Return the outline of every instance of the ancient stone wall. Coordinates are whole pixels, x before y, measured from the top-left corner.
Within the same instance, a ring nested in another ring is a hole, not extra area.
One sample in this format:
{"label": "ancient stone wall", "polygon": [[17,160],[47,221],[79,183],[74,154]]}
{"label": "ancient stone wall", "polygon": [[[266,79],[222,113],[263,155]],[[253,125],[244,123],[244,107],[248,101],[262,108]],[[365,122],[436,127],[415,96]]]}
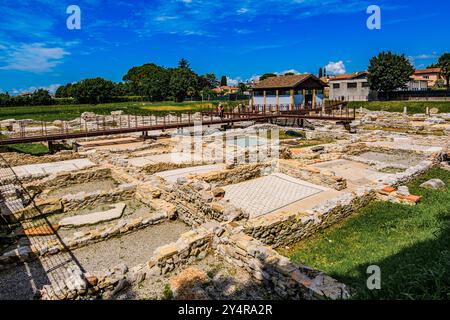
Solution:
{"label": "ancient stone wall", "polygon": [[255,164],[251,164],[238,166],[230,169],[219,171],[210,172],[202,174],[192,175],[191,178],[201,180],[219,187],[242,182],[257,178],[271,173],[272,169],[272,165],[269,163],[257,163]]}
{"label": "ancient stone wall", "polygon": [[191,263],[198,259],[203,259],[207,254],[210,249],[214,233],[211,228],[201,227],[183,234],[177,241],[156,249],[153,255],[146,264],[141,264],[129,269],[127,265],[122,264],[108,270],[101,274],[94,275],[76,270],[71,277],[65,279],[61,279],[57,285],[45,285],[41,291],[41,299],[46,300],[66,300],[84,297],[98,297],[107,298],[125,288],[138,283],[149,277],[154,277],[166,274],[183,265]]}
{"label": "ancient stone wall", "polygon": [[274,250],[264,245],[259,241],[241,232],[235,233],[235,229],[228,229],[221,237],[216,240],[216,244],[218,254],[231,264],[241,267],[251,274],[254,280],[267,288],[267,290],[282,299],[345,299],[349,297],[349,292],[345,285],[340,283],[321,272],[302,265],[296,264],[292,262],[287,258],[279,254]]}
{"label": "ancient stone wall", "polygon": [[12,214],[13,222],[21,221],[51,214],[55,214],[80,210],[102,204],[116,203],[134,199],[136,191],[136,185],[132,184],[123,184],[112,190],[106,191],[100,191],[89,193],[82,192],[71,195],[67,195],[61,198],[53,197],[44,197],[36,199],[34,203],[30,204],[24,209]]}
{"label": "ancient stone wall", "polygon": [[107,179],[112,178],[111,169],[107,168],[97,168],[93,169],[85,170],[74,172],[66,172],[55,174],[40,180],[36,180],[32,182],[25,185],[28,190],[44,190],[48,192],[62,188],[65,188],[74,185],[81,184],[98,180],[103,180]]}
{"label": "ancient stone wall", "polygon": [[314,234],[319,230],[327,227],[346,218],[354,212],[364,207],[376,198],[376,192],[370,188],[361,188],[354,192],[345,193],[329,201],[322,205],[317,206],[307,212],[301,212],[293,213],[283,212],[270,214],[246,221],[244,224],[244,232],[266,244],[276,248],[277,247],[288,245],[299,241]]}
{"label": "ancient stone wall", "polygon": [[41,291],[41,299],[50,300],[58,300],[99,297],[108,298],[126,288],[137,284],[147,278],[159,277],[172,272],[176,269],[202,259],[209,254],[215,254],[233,264],[243,268],[252,275],[253,279],[281,298],[288,299],[344,299],[350,297],[347,288],[342,284],[320,272],[302,265],[294,264],[287,258],[280,255],[275,251],[265,246],[260,242],[242,233],[242,228],[236,224],[230,223],[220,224],[216,222],[204,224],[198,228],[183,234],[176,242],[157,248],[147,263],[130,268],[123,263],[100,274],[83,273],[79,270],[73,270],[70,277],[60,280],[56,285],[45,285]]}
{"label": "ancient stone wall", "polygon": [[177,184],[162,194],[162,199],[176,206],[178,216],[182,221],[191,226],[198,226],[211,220],[220,221],[231,221],[246,218],[245,214],[242,211],[223,199],[225,193],[223,189],[213,187],[207,182],[196,180],[183,180],[177,182]]}
{"label": "ancient stone wall", "polygon": [[[11,167],[18,166],[33,164],[43,163],[47,163],[61,161],[83,158],[83,156],[75,152],[68,150],[62,151],[55,154],[39,156],[35,156],[27,154],[14,152],[8,152],[2,153],[2,155]],[[0,164],[0,168],[1,166],[4,164]]]}
{"label": "ancient stone wall", "polygon": [[302,165],[295,161],[280,160],[278,168],[277,167],[278,172],[315,184],[338,190],[344,190],[347,186],[347,181],[342,177],[337,176],[332,172],[328,170],[321,170],[310,166]]}

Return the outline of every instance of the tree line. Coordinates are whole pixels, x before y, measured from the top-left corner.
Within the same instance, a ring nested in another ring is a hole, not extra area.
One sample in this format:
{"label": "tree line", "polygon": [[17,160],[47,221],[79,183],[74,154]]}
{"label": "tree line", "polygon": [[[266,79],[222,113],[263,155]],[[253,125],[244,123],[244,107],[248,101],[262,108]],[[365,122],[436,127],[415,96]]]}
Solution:
{"label": "tree line", "polygon": [[[176,68],[168,68],[149,63],[131,68],[123,77],[123,82],[116,83],[99,77],[81,80],[81,81],[60,86],[54,94],[57,99],[53,99],[46,90],[40,89],[31,94],[16,96],[11,96],[7,93],[0,93],[0,105],[5,106],[36,105],[47,105],[64,103],[95,104],[112,102],[133,101],[140,99],[148,101],[165,101],[170,100],[181,102],[188,98],[198,98],[209,100],[218,96],[212,89],[222,86],[227,86],[227,77],[223,75],[219,81],[214,73],[199,75],[193,71],[187,60],[181,59]],[[246,84],[240,83],[239,88],[241,93],[247,90]]]}

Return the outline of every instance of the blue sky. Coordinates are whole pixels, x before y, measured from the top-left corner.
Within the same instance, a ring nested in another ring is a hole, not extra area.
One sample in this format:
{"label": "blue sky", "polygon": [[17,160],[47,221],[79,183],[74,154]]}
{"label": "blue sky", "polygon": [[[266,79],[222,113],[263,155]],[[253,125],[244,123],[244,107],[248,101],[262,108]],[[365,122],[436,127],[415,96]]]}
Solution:
{"label": "blue sky", "polygon": [[[390,50],[407,55],[418,69],[436,61],[438,55],[450,50],[450,2],[442,0],[369,0],[199,0],[62,0],[0,0],[0,91],[18,93],[40,87],[54,89],[60,84],[77,81],[84,78],[100,76],[118,82],[130,67],[150,62],[166,66],[175,66],[180,58],[187,58],[197,73],[215,72],[217,76],[226,75],[234,82],[249,79],[267,72],[283,73],[288,70],[316,73],[319,67],[329,65],[328,69],[335,73],[352,72],[366,69],[370,57],[383,50]],[[381,30],[370,30],[366,27],[367,7],[373,4],[381,6]],[[68,15],[65,11],[69,5],[78,5],[81,10],[81,30],[70,30],[65,26]]]}

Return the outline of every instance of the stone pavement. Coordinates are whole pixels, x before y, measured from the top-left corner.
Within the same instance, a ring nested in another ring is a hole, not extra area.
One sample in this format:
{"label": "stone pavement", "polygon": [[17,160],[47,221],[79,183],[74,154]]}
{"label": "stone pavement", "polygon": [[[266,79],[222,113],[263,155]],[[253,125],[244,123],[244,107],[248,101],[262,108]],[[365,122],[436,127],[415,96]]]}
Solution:
{"label": "stone pavement", "polygon": [[382,179],[390,175],[390,174],[377,171],[373,169],[367,164],[357,162],[343,159],[339,159],[315,164],[312,166],[321,169],[327,169],[333,172],[338,176],[343,177],[347,180],[348,188],[351,189],[354,187],[356,187],[378,182],[378,180]]}
{"label": "stone pavement", "polygon": [[225,164],[216,164],[214,165],[210,165],[191,167],[179,169],[160,172],[155,174],[157,176],[162,178],[171,183],[175,183],[178,178],[183,178],[193,174],[208,173],[206,172],[225,170]]}
{"label": "stone pavement", "polygon": [[89,168],[94,166],[96,164],[87,159],[74,159],[76,160],[71,160],[48,163],[27,165],[14,167],[12,168],[19,178],[22,178],[31,175],[39,175],[54,174],[62,172],[68,172],[80,170]]}
{"label": "stone pavement", "polygon": [[120,218],[125,210],[126,204],[124,203],[119,203],[114,205],[110,210],[99,212],[95,212],[90,214],[73,216],[64,218],[59,222],[59,225],[64,226],[68,226],[72,227],[88,225],[96,224],[102,222],[109,221]]}
{"label": "stone pavement", "polygon": [[189,157],[189,155],[182,153],[178,153],[169,153],[140,157],[132,158],[127,160],[128,163],[136,167],[146,167],[144,166],[160,163],[173,163],[177,164],[193,162],[201,162],[202,158],[198,156]]}
{"label": "stone pavement", "polygon": [[255,218],[278,210],[298,201],[320,193],[327,189],[323,187],[314,185],[305,181],[299,180],[286,175],[279,173],[224,187],[225,193],[225,199],[230,201],[234,205],[240,208],[245,212],[249,214],[250,218]]}

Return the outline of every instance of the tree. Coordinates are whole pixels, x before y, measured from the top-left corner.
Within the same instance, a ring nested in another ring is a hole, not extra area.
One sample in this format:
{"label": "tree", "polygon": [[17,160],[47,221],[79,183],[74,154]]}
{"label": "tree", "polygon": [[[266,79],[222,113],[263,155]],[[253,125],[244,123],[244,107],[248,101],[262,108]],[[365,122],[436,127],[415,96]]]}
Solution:
{"label": "tree", "polygon": [[[166,99],[170,94],[169,86],[171,75],[171,70],[157,65],[153,63],[149,63],[138,67],[132,67],[122,79],[128,84],[130,93],[134,93],[136,95],[148,97],[151,101],[157,101]],[[183,59],[179,63],[184,65],[184,67],[188,66],[188,62]]]}
{"label": "tree", "polygon": [[285,76],[291,76],[296,74],[293,72],[288,72],[283,75]]}
{"label": "tree", "polygon": [[186,59],[182,58],[181,58],[178,65],[178,68],[183,68],[190,69],[190,64]]}
{"label": "tree", "polygon": [[33,105],[49,105],[53,103],[53,100],[48,91],[49,90],[39,89],[38,89],[30,95],[30,104]]}
{"label": "tree", "polygon": [[75,98],[77,102],[82,103],[89,103],[96,104],[110,101],[112,96],[115,85],[112,81],[106,80],[102,78],[94,78],[90,79],[86,79],[79,82],[73,86],[73,98]]}
{"label": "tree", "polygon": [[325,66],[323,69],[323,76],[326,77],[327,77],[327,70]]}
{"label": "tree", "polygon": [[238,84],[239,92],[242,93],[248,90],[248,88],[246,84],[241,82],[241,83]]}
{"label": "tree", "polygon": [[171,75],[170,82],[169,86],[173,97],[176,102],[182,102],[186,97],[192,88],[196,88],[198,86],[197,75],[193,71],[188,68],[180,67],[173,70]]}
{"label": "tree", "polygon": [[410,62],[405,56],[404,54],[398,55],[391,52],[381,52],[378,56],[371,58],[368,70],[369,73],[368,78],[368,82],[371,89],[376,91],[386,93],[389,97],[389,93],[401,88],[405,88],[407,83],[414,71],[414,69]]}
{"label": "tree", "polygon": [[215,74],[213,73],[206,73],[206,74],[200,77],[201,78],[202,78],[206,81],[205,85],[206,87],[206,83],[209,87],[210,88],[214,88],[218,87],[220,83],[217,79]]}
{"label": "tree", "polygon": [[277,77],[277,75],[273,73],[266,73],[262,75],[259,80],[262,81],[268,78],[273,77]]}
{"label": "tree", "polygon": [[228,83],[227,78],[224,74],[221,78],[220,85],[221,86],[227,86]]}
{"label": "tree", "polygon": [[7,91],[6,93],[0,93],[0,106],[6,106],[11,105],[12,99],[12,98]]}
{"label": "tree", "polygon": [[450,53],[444,53],[440,58],[439,57],[438,64],[441,69],[441,75],[445,78],[446,82],[447,90],[450,90]]}
{"label": "tree", "polygon": [[323,71],[322,67],[320,67],[318,75],[319,78],[322,78],[323,76]]}

